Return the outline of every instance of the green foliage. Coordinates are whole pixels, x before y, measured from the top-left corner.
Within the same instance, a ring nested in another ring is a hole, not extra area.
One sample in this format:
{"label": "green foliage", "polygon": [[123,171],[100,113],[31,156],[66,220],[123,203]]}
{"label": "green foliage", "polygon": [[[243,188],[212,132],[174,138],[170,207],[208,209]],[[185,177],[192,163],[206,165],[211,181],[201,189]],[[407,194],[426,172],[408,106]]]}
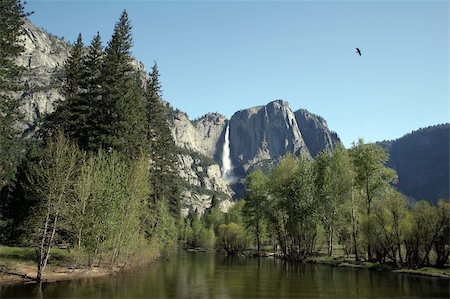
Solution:
{"label": "green foliage", "polygon": [[113,35],[103,54],[99,33],[94,37],[89,48],[85,50],[80,34],[74,45],[64,67],[62,92],[66,100],[58,102],[55,112],[47,117],[43,135],[51,135],[59,129],[63,129],[69,137],[76,141],[82,150],[97,151],[100,147],[109,151],[118,151],[133,159],[138,157],[141,149],[146,149],[148,143],[146,138],[147,124],[145,105],[142,83],[137,70],[132,66],[131,48],[132,44],[131,25],[125,10],[115,26]]}
{"label": "green foliage", "polygon": [[176,223],[170,213],[169,209],[164,201],[159,201],[156,205],[156,221],[155,226],[154,239],[158,244],[160,248],[169,248],[174,247],[178,238],[178,232]]}
{"label": "green foliage", "polygon": [[408,229],[404,222],[408,217],[407,203],[405,198],[399,193],[393,190],[391,190],[388,196],[383,201],[379,200],[374,202],[374,214],[371,220],[373,224],[372,238],[367,239],[371,241],[379,260],[385,259],[386,257],[390,259],[396,267],[400,267],[403,262],[402,251],[402,245]]}
{"label": "green foliage", "polygon": [[450,255],[450,204],[449,200],[445,200],[441,199],[438,203],[438,212],[439,222],[442,223],[442,228],[437,235],[436,239],[434,243],[434,249],[437,255],[436,262],[437,267],[443,267],[448,260]]}
{"label": "green foliage", "polygon": [[38,204],[29,221],[32,232],[34,246],[36,246],[38,253],[37,264],[38,268],[37,275],[37,280],[40,281],[42,273],[46,267],[50,251],[55,239],[55,234],[60,227],[61,219],[66,219],[68,212],[66,201],[73,199],[73,186],[77,174],[79,159],[79,155],[78,150],[62,133],[58,133],[58,135],[49,140],[42,154],[41,160],[30,166],[28,174],[28,187],[30,191],[30,195],[38,199]]}
{"label": "green foliage", "polygon": [[205,224],[206,227],[213,230],[213,231],[217,232],[217,229],[220,224],[224,223],[225,219],[225,215],[224,214],[220,209],[218,205],[217,206],[213,206],[209,209],[206,210],[203,216],[203,220]]}
{"label": "green foliage", "polygon": [[283,158],[278,167],[271,175],[271,193],[274,199],[274,207],[271,206],[278,215],[271,210],[270,213],[273,214],[270,218],[278,229],[277,235],[283,254],[295,259],[311,255],[314,251],[314,240],[316,236],[316,227],[318,223],[318,210],[320,203],[315,196],[314,183],[314,171],[313,164],[304,157],[298,158],[288,155]]}
{"label": "green foliage", "polygon": [[240,200],[235,202],[233,206],[230,207],[228,211],[225,215],[225,223],[228,223],[233,222],[241,226],[245,225],[244,224],[244,220],[242,212],[244,204],[244,201]]}
{"label": "green foliage", "polygon": [[61,224],[60,237],[78,249],[80,256],[86,255],[89,265],[96,260],[100,261],[106,253],[112,265],[120,257],[126,257],[148,241],[158,248],[175,245],[177,238],[177,225],[175,220],[179,215],[179,196],[176,172],[176,157],[173,140],[166,119],[165,108],[160,98],[159,72],[155,63],[146,91],[139,73],[132,64],[131,50],[132,44],[131,25],[125,10],[115,26],[111,40],[103,52],[99,33],[95,36],[87,49],[83,46],[81,34],[73,47],[64,68],[62,92],[66,99],[58,103],[55,112],[48,117],[43,136],[47,138],[61,128],[81,148],[79,173],[74,180],[71,196],[66,199],[70,212]]}
{"label": "green foliage", "polygon": [[24,8],[20,0],[2,0],[0,3],[0,100],[0,190],[5,186],[12,183],[19,163],[21,158],[22,146],[22,140],[17,125],[23,118],[20,108],[19,95],[16,93],[25,87],[21,85],[21,78],[24,68],[16,64],[16,60],[24,49],[19,37],[22,31],[21,27],[24,21],[24,17],[29,14],[24,13]]}
{"label": "green foliage", "polygon": [[209,223],[209,225],[205,225],[204,220],[200,218],[196,212],[192,211],[191,212],[185,222],[183,219],[183,224],[181,229],[182,233],[182,239],[186,245],[190,247],[197,248],[213,249],[215,244],[216,239],[214,231],[214,223]]}
{"label": "green foliage", "polygon": [[147,113],[147,136],[149,143],[149,151],[152,162],[151,166],[152,170],[150,179],[150,183],[153,191],[152,196],[153,201],[157,202],[163,199],[167,200],[168,207],[173,217],[178,218],[180,211],[178,178],[176,166],[178,162],[175,144],[170,129],[167,117],[168,112],[161,99],[161,84],[159,80],[159,72],[157,64],[155,63],[150,74],[150,77],[147,83],[147,89],[145,93]]}
{"label": "green foliage", "polygon": [[145,148],[147,142],[145,137],[146,133],[145,106],[144,99],[138,74],[134,69],[131,63],[131,50],[132,44],[131,25],[126,11],[124,11],[115,26],[113,35],[106,48],[101,72],[102,80],[102,103],[99,115],[99,128],[101,148],[116,150],[123,153],[127,156],[133,158],[138,157],[140,148]]}
{"label": "green foliage", "polygon": [[248,245],[248,241],[244,230],[241,226],[233,222],[227,224],[223,224],[219,225],[218,230],[218,241],[217,239],[218,244],[222,249],[226,251],[228,255],[234,255],[242,252],[246,249]]}
{"label": "green foliage", "polygon": [[333,251],[333,239],[337,231],[343,237],[347,234],[347,240],[350,240],[349,231],[345,232],[344,218],[348,215],[348,205],[351,201],[352,191],[352,183],[354,179],[354,169],[347,151],[341,146],[337,146],[332,152],[326,151],[321,152],[316,156],[315,163],[315,177],[316,195],[320,202],[320,217],[326,234],[327,242],[328,255],[331,256]]}
{"label": "green foliage", "polygon": [[375,144],[365,144],[361,138],[358,143],[354,144],[350,151],[350,155],[352,159],[356,175],[355,180],[355,184],[359,189],[364,198],[366,216],[366,237],[368,238],[367,249],[368,258],[372,260],[372,251],[371,249],[373,241],[371,240],[372,234],[371,208],[372,202],[375,198],[382,198],[385,196],[390,185],[397,182],[397,175],[395,171],[385,166],[388,159],[386,152],[379,146]]}

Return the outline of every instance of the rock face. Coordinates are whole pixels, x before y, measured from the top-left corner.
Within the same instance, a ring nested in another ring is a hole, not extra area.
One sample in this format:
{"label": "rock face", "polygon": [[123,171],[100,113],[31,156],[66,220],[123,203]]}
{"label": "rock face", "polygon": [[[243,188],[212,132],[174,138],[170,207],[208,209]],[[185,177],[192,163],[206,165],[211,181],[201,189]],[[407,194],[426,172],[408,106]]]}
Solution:
{"label": "rock face", "polygon": [[385,141],[377,143],[388,151],[389,157],[388,166],[396,170],[398,175],[399,180],[397,187],[399,191],[408,196],[418,200],[425,199],[435,203],[441,198],[448,199],[449,197],[450,180],[449,169],[449,145],[450,123],[420,129],[393,141]]}
{"label": "rock face", "polygon": [[199,213],[203,213],[203,211],[211,205],[212,196],[216,196],[224,201],[230,200],[232,196],[228,187],[222,177],[219,165],[210,162],[211,160],[204,159],[201,155],[178,154],[179,162],[180,176],[184,183],[182,194],[181,208],[183,214],[187,215],[190,207],[196,208]]}
{"label": "rock face", "polygon": [[335,132],[329,130],[326,121],[321,117],[317,115],[313,114],[308,111],[304,109],[300,109],[295,112],[295,116],[296,120],[305,142],[311,155],[314,157],[321,151],[324,149],[332,150],[336,145],[341,144],[341,142],[338,136]]}
{"label": "rock face", "polygon": [[274,159],[289,152],[293,153],[297,155],[303,154],[310,155],[298,126],[295,116],[287,102],[280,100],[276,100],[264,106],[260,106],[236,112],[230,119],[230,143],[231,159],[234,166],[234,171],[235,175],[242,177],[252,165],[260,161],[270,159]]}
{"label": "rock face", "polygon": [[177,146],[198,152],[208,157],[214,158],[216,161],[220,161],[221,147],[223,143],[223,136],[226,123],[226,118],[222,115],[218,113],[209,113],[194,121],[190,121],[187,115],[182,112],[175,112],[170,121],[173,135]]}
{"label": "rock face", "polygon": [[24,75],[25,85],[28,85],[28,90],[20,96],[23,104],[22,109],[25,115],[25,120],[24,129],[33,130],[36,125],[36,121],[44,114],[52,112],[54,102],[62,97],[59,91],[61,85],[60,76],[63,65],[68,57],[71,46],[62,40],[46,32],[42,29],[35,27],[32,23],[27,20],[24,24],[24,34],[22,39],[25,51],[18,59],[18,63],[26,68]]}

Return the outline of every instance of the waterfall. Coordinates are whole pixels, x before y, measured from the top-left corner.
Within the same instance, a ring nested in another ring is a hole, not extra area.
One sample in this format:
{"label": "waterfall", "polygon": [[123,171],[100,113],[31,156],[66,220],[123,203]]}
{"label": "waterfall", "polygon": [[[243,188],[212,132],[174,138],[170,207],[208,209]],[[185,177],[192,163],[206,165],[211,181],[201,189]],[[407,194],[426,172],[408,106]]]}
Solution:
{"label": "waterfall", "polygon": [[225,139],[223,147],[222,156],[222,176],[224,180],[228,183],[230,183],[233,181],[232,170],[232,164],[230,156],[229,133],[229,123],[228,121],[226,128],[225,135]]}

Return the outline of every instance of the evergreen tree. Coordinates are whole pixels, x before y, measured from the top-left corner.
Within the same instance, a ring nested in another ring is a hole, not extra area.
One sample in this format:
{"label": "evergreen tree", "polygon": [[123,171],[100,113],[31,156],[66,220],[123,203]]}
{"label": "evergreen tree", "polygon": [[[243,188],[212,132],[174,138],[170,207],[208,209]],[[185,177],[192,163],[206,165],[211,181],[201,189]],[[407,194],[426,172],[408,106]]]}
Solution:
{"label": "evergreen tree", "polygon": [[101,147],[99,137],[99,117],[101,114],[102,96],[102,77],[101,71],[103,59],[103,54],[101,38],[98,32],[92,41],[85,58],[85,68],[84,68],[86,84],[84,95],[85,100],[88,106],[85,127],[84,127],[86,135],[84,140],[85,148],[86,150],[95,151]]}
{"label": "evergreen tree", "polygon": [[144,148],[146,144],[145,131],[146,133],[145,108],[143,94],[139,76],[132,66],[131,50],[132,44],[131,25],[125,10],[116,24],[112,38],[106,49],[102,71],[102,97],[101,110],[98,116],[98,125],[99,139],[101,146],[109,151],[113,150],[117,150],[124,153],[131,158],[138,157],[140,148]]}
{"label": "evergreen tree", "polygon": [[84,81],[84,47],[81,34],[79,34],[70,52],[69,57],[64,66],[63,75],[63,80],[62,93],[64,96],[65,100],[59,100],[56,104],[55,112],[49,116],[44,125],[44,134],[48,135],[52,135],[56,132],[61,129],[72,139],[77,141],[83,147],[80,141],[84,133],[83,128],[85,121],[85,107],[83,95]]}
{"label": "evergreen tree", "polygon": [[19,97],[17,93],[21,88],[21,75],[24,68],[16,64],[16,58],[25,50],[19,40],[22,30],[24,19],[28,14],[24,12],[24,8],[20,0],[1,0],[0,3],[0,101],[0,189],[11,182],[14,177],[16,169],[20,159],[19,154],[21,151],[21,142],[20,131],[16,128],[17,124],[23,117],[19,110],[20,106]]}
{"label": "evergreen tree", "polygon": [[176,167],[177,159],[174,142],[167,119],[166,112],[166,108],[161,99],[161,84],[159,80],[159,72],[157,64],[155,62],[147,84],[146,96],[147,104],[147,113],[148,129],[147,134],[150,146],[150,158],[152,161],[152,168],[150,182],[152,186],[153,193],[152,198],[155,203],[163,199],[167,200],[170,211],[174,217],[178,218],[179,212],[179,193],[177,181]]}

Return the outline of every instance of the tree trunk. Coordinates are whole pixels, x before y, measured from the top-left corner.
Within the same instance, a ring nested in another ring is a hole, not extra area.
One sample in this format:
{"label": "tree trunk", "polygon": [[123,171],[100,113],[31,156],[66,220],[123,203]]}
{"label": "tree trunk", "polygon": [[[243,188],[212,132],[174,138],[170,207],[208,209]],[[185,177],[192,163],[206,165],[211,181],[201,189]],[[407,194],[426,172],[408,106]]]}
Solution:
{"label": "tree trunk", "polygon": [[355,255],[355,261],[359,261],[359,258],[357,246],[357,229],[355,212],[353,202],[353,189],[352,187],[351,194],[351,211],[352,229],[353,247]]}
{"label": "tree trunk", "polygon": [[332,225],[328,225],[327,234],[327,238],[328,256],[332,256],[333,248],[333,230]]}
{"label": "tree trunk", "polygon": [[369,188],[369,182],[367,178],[366,182],[366,186],[367,204],[367,214],[369,223],[368,232],[368,260],[370,261],[372,258],[372,252],[371,248],[372,234],[371,235],[372,230],[371,228],[372,224],[370,219],[371,205],[371,200]]}

